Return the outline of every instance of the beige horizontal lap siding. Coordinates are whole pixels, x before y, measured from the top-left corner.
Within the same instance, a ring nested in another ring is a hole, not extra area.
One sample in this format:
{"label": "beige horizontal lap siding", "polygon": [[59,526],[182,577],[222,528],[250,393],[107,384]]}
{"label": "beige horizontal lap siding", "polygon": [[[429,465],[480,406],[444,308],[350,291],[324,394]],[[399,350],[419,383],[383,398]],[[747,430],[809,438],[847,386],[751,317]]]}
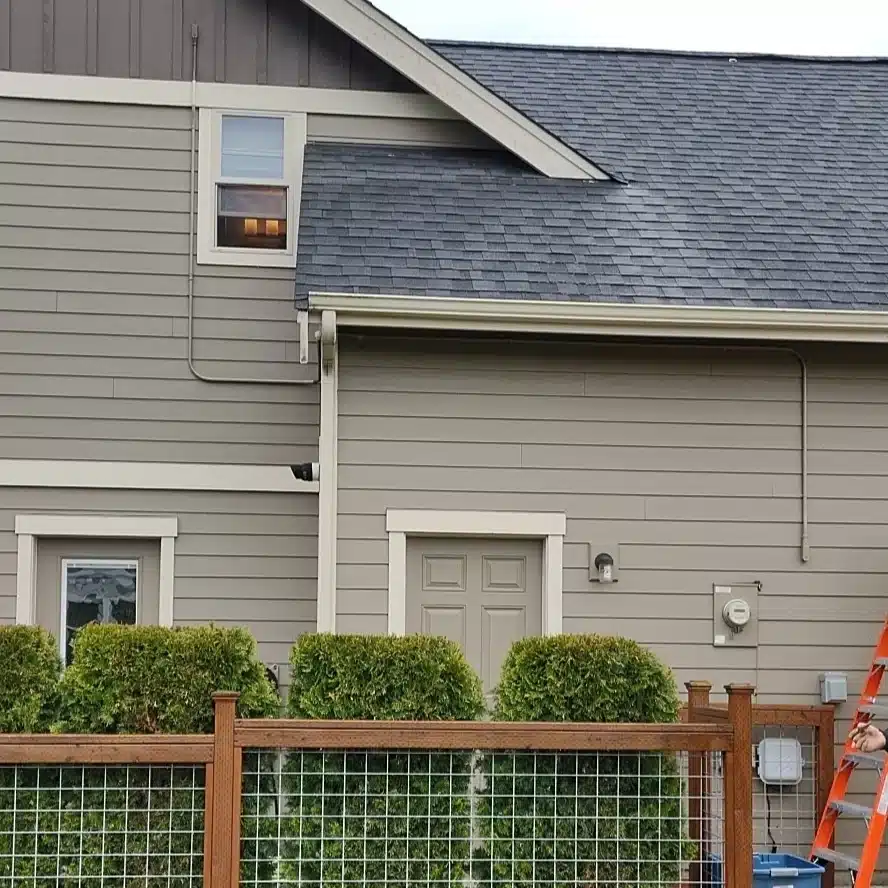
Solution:
{"label": "beige horizontal lap siding", "polygon": [[[18,458],[292,464],[317,458],[318,388],[209,384],[193,378],[187,366],[188,180],[190,156],[189,112],[185,109],[93,105],[0,99],[0,366],[0,458]],[[314,349],[309,366],[299,365],[299,336],[291,271],[198,266],[195,284],[195,360],[201,374],[230,377],[312,378],[316,371]]]}
{"label": "beige horizontal lap siding", "polygon": [[[646,644],[673,668],[678,682],[708,678],[717,694],[730,680],[756,683],[759,702],[819,703],[818,674],[828,669],[848,672],[850,697],[858,695],[888,600],[888,356],[879,349],[816,348],[805,352],[809,362],[810,562],[800,561],[800,391],[798,363],[788,354],[664,350],[628,345],[523,343],[373,335],[359,341],[343,336],[340,355],[338,621],[340,631],[386,631],[387,596],[386,508],[563,511],[568,518],[564,552],[564,631],[620,633]],[[712,585],[746,583],[760,580],[758,648],[713,648]],[[606,590],[588,581],[589,547],[615,555],[620,582]],[[838,707],[840,741],[855,704]],[[840,834],[846,851],[852,852],[853,828]]]}
{"label": "beige horizontal lap siding", "polygon": [[5,488],[0,503],[0,623],[15,623],[16,557],[15,515],[28,513],[127,515],[177,515],[180,531],[175,543],[175,584],[174,617],[176,625],[212,624],[245,627],[255,635],[263,661],[280,667],[286,680],[289,649],[297,637],[316,628],[317,550],[317,495],[291,494],[96,491]]}

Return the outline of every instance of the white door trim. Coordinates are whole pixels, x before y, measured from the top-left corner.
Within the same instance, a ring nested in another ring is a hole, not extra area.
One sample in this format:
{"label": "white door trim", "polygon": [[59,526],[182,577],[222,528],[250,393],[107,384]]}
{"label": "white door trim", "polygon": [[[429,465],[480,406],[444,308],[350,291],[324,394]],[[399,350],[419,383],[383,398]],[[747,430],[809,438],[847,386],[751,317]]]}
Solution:
{"label": "white door trim", "polygon": [[18,539],[17,554],[16,625],[33,625],[36,621],[36,540],[41,537],[88,537],[158,539],[160,543],[159,610],[159,626],[173,626],[175,538],[178,534],[178,519],[174,516],[157,516],[135,517],[88,515],[31,514],[15,516],[15,532]]}
{"label": "white door trim", "polygon": [[386,510],[389,555],[388,608],[388,633],[392,635],[406,635],[407,585],[407,536],[491,537],[524,537],[544,540],[542,585],[543,601],[543,635],[561,635],[563,620],[563,543],[566,532],[566,517],[564,513],[539,513],[421,510]]}

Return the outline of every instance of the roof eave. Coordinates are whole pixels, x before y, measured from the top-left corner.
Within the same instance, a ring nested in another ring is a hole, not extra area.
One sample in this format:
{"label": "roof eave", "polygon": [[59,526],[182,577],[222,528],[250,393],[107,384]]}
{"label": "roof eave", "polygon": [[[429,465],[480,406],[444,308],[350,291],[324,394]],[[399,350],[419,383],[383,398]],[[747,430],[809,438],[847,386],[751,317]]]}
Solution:
{"label": "roof eave", "polygon": [[335,310],[338,327],[376,327],[481,332],[690,339],[888,343],[888,311],[721,307],[703,307],[682,305],[624,304],[530,300],[424,297],[347,293],[311,292],[308,300],[313,311]]}

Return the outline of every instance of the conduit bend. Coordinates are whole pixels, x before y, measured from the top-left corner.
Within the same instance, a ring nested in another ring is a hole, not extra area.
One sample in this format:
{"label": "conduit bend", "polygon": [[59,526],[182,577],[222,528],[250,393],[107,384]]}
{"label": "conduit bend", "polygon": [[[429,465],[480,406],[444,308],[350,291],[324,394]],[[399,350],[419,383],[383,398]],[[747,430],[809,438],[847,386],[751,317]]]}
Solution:
{"label": "conduit bend", "polygon": [[197,114],[197,61],[198,27],[194,23],[191,28],[192,56],[190,143],[189,200],[188,274],[187,297],[188,304],[187,327],[187,361],[190,372],[196,379],[209,383],[260,385],[277,385],[296,386],[315,385],[320,382],[320,341],[318,345],[318,374],[316,378],[298,379],[235,377],[224,377],[210,376],[201,372],[196,368],[194,358],[194,301],[195,279],[195,240],[196,218],[195,206],[196,194]]}

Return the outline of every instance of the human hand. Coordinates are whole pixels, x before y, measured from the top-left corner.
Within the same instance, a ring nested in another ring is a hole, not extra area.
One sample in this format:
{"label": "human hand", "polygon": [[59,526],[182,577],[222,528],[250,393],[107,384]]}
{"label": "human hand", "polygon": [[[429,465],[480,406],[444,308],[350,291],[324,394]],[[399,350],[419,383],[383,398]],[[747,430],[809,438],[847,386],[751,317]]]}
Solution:
{"label": "human hand", "polygon": [[865,724],[859,724],[853,728],[850,734],[850,738],[856,750],[866,753],[870,753],[884,750],[886,746],[886,737],[884,733],[872,724],[867,723]]}

